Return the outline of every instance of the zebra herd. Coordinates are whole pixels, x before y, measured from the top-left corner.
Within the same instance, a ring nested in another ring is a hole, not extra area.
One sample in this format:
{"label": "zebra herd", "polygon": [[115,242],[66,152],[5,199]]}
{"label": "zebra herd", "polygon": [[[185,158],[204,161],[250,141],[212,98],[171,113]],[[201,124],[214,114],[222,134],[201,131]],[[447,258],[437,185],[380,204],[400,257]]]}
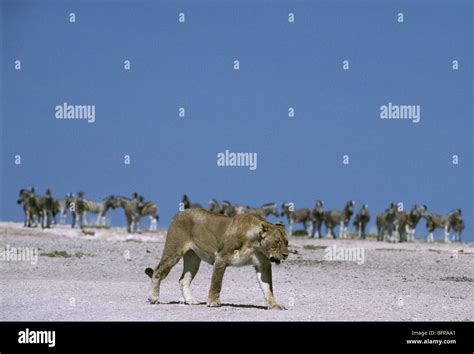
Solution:
{"label": "zebra herd", "polygon": [[[321,230],[324,223],[327,231],[326,236],[336,238],[348,238],[348,228],[354,212],[354,201],[348,201],[342,210],[334,209],[324,210],[324,202],[318,199],[312,209],[306,208],[295,209],[293,203],[287,202],[282,202],[280,214],[276,203],[268,203],[256,208],[240,204],[233,205],[228,201],[219,202],[213,198],[209,203],[208,210],[228,216],[246,213],[254,213],[265,218],[271,215],[278,217],[286,216],[288,223],[288,234],[293,236],[293,224],[302,223],[309,237],[323,237]],[[449,242],[449,232],[453,230],[452,241],[461,241],[461,234],[464,228],[464,222],[461,209],[454,209],[446,215],[428,213],[428,208],[424,205],[414,205],[409,212],[403,211],[395,203],[391,203],[386,210],[378,214],[376,218],[377,234],[377,241],[404,242],[414,240],[415,230],[421,218],[425,218],[428,231],[427,242],[434,242],[433,231],[438,228],[444,229],[444,241]],[[359,238],[366,239],[366,228],[371,218],[367,204],[362,204],[353,219],[353,227]],[[181,201],[181,205],[184,209],[189,208],[204,208],[201,204],[191,202],[188,196],[184,195]],[[339,234],[337,237],[334,229],[339,225]]]}
{"label": "zebra herd", "polygon": [[[130,233],[138,231],[140,219],[147,215],[150,219],[150,231],[156,231],[159,218],[156,204],[150,201],[146,201],[143,196],[135,192],[130,198],[122,196],[110,195],[99,201],[84,198],[84,192],[79,192],[76,197],[70,192],[62,199],[55,199],[50,189],[46,190],[45,195],[36,195],[34,187],[27,189],[20,189],[18,204],[22,204],[25,217],[24,227],[35,227],[39,224],[43,228],[47,228],[56,223],[56,216],[60,215],[60,224],[65,224],[68,211],[71,215],[73,229],[77,224],[81,228],[88,225],[87,218],[88,213],[97,214],[96,225],[105,225],[105,216],[109,209],[123,208],[127,223],[127,231]],[[348,201],[342,210],[336,209],[325,210],[323,201],[317,200],[313,209],[305,208],[295,209],[292,202],[283,202],[279,212],[277,203],[270,203],[264,204],[260,207],[252,207],[241,204],[233,204],[226,200],[219,202],[213,198],[209,203],[207,210],[227,216],[233,216],[246,213],[252,213],[267,219],[270,215],[277,217],[286,217],[288,222],[288,234],[293,236],[293,224],[302,223],[309,237],[324,237],[321,230],[324,223],[327,237],[340,238],[347,238],[349,225],[354,213],[354,201]],[[410,211],[404,211],[394,203],[390,203],[388,207],[376,216],[377,236],[377,241],[404,242],[414,240],[415,230],[420,220],[425,218],[428,231],[427,242],[434,242],[433,231],[438,228],[444,229],[444,241],[449,242],[450,231],[453,231],[452,241],[461,241],[461,234],[465,226],[461,210],[456,208],[446,215],[429,213],[426,205],[414,205]],[[353,228],[360,239],[366,239],[366,228],[371,218],[367,204],[362,204],[353,219]],[[179,206],[180,210],[191,208],[204,208],[200,203],[193,203],[185,193],[181,199]],[[339,225],[339,236],[335,235],[335,229]]]}
{"label": "zebra herd", "polygon": [[71,225],[74,229],[77,223],[82,228],[88,225],[87,213],[97,214],[96,225],[105,225],[105,216],[109,209],[123,208],[127,224],[127,229],[130,233],[138,230],[139,221],[144,216],[149,216],[150,220],[150,231],[156,230],[159,218],[157,212],[157,207],[155,203],[145,200],[143,196],[137,193],[133,193],[131,198],[120,196],[110,195],[99,201],[95,200],[85,199],[83,192],[78,192],[76,197],[72,193],[68,193],[63,199],[58,199],[54,198],[50,189],[48,188],[43,196],[36,194],[34,186],[30,189],[21,189],[19,193],[18,204],[22,204],[25,217],[24,227],[35,227],[39,224],[43,228],[47,228],[56,223],[56,218],[59,213],[60,217],[60,224],[66,224],[67,212],[70,212],[72,219]]}

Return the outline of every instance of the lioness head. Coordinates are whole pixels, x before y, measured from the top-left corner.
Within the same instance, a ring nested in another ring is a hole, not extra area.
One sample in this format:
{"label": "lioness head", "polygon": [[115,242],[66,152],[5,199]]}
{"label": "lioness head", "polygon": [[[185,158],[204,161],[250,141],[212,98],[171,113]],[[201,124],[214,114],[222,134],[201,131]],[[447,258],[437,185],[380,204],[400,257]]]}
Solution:
{"label": "lioness head", "polygon": [[284,224],[280,223],[274,225],[267,223],[262,223],[260,232],[262,252],[269,258],[271,262],[279,264],[280,262],[288,257],[288,241],[286,237]]}

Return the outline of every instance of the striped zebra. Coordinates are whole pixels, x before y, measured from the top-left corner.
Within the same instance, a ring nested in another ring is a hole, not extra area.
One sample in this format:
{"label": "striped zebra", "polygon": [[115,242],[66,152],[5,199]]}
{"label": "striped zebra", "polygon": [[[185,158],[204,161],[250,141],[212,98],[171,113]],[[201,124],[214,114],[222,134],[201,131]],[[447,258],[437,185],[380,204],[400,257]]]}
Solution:
{"label": "striped zebra", "polygon": [[400,242],[409,241],[414,241],[414,236],[416,228],[420,219],[427,216],[427,207],[424,205],[417,205],[415,204],[409,212],[397,211],[395,219],[395,227],[399,235]]}
{"label": "striped zebra", "polygon": [[384,241],[385,233],[388,232],[390,241],[392,240],[393,232],[395,229],[395,222],[397,214],[397,208],[394,203],[390,203],[389,207],[385,211],[378,214],[376,220],[377,231],[378,235],[377,237],[377,241]]}
{"label": "striped zebra", "polygon": [[219,202],[215,199],[211,199],[208,204],[209,205],[208,210],[212,212],[219,213],[220,213],[221,210]]}
{"label": "striped zebra", "polygon": [[347,237],[347,231],[350,220],[353,214],[354,201],[350,200],[346,204],[343,210],[331,209],[325,213],[325,223],[329,236],[333,235],[333,238],[337,238],[334,231],[334,228],[338,225],[340,226],[339,237]]}
{"label": "striped zebra", "polygon": [[44,196],[36,196],[34,186],[30,190],[26,189],[21,189],[17,203],[19,204],[23,204],[23,208],[25,216],[25,220],[24,225],[28,227],[36,227],[39,223],[42,228],[49,228],[53,222],[53,214],[55,202],[50,189],[48,187]]}
{"label": "striped zebra", "polygon": [[37,204],[37,201],[35,197],[35,190],[33,186],[31,189],[21,189],[19,193],[19,197],[18,198],[17,203],[23,205],[23,211],[25,216],[24,225],[26,227],[36,227],[39,221],[40,217],[40,210]]}
{"label": "striped zebra", "polygon": [[149,231],[156,231],[157,229],[157,225],[159,218],[158,214],[157,213],[157,209],[158,209],[156,204],[150,201],[146,201],[143,196],[139,195],[138,193],[134,193],[132,196],[132,200],[137,200],[140,204],[139,212],[141,217],[145,216],[149,216],[150,220],[150,224]]}
{"label": "striped zebra", "polygon": [[230,216],[231,217],[242,214],[246,213],[248,208],[246,206],[239,204],[232,205],[234,204],[232,204],[228,201],[225,200],[221,202],[220,207],[220,213],[226,216]]}
{"label": "striped zebra", "polygon": [[461,241],[461,234],[465,227],[464,221],[462,217],[462,215],[459,215],[457,219],[452,224],[452,228],[454,232],[452,237],[452,241],[462,242]]}
{"label": "striped zebra", "polygon": [[454,209],[446,215],[434,214],[427,214],[426,218],[427,222],[428,233],[427,242],[434,242],[433,231],[437,228],[444,229],[444,242],[449,242],[449,232],[451,228],[459,230],[460,226],[464,224],[462,217],[461,209]]}
{"label": "striped zebra", "polygon": [[74,202],[74,197],[72,193],[68,193],[63,199],[56,199],[55,201],[53,215],[53,221],[56,225],[56,216],[59,212],[60,218],[60,222],[58,222],[62,225],[66,225],[67,213],[68,209],[71,207],[71,203]]}
{"label": "striped zebra", "polygon": [[307,208],[303,208],[294,210],[292,203],[287,202],[283,202],[281,208],[282,209],[281,216],[287,215],[287,219],[289,224],[288,229],[288,235],[292,237],[293,227],[293,223],[302,223],[308,235],[312,235],[311,234],[310,226],[312,226],[312,219],[311,210]]}
{"label": "striped zebra", "polygon": [[258,208],[255,208],[247,207],[245,212],[258,215],[264,218],[266,218],[270,215],[274,215],[275,217],[279,217],[278,208],[276,203],[267,203],[262,205],[262,206]]}
{"label": "striped zebra", "polygon": [[318,239],[322,237],[321,231],[321,227],[324,221],[325,216],[324,207],[324,202],[321,200],[317,200],[314,207],[312,211],[312,218],[313,228],[312,232],[311,237],[314,238],[316,233]]}
{"label": "striped zebra", "polygon": [[185,193],[182,197],[181,202],[181,204],[184,209],[195,208],[203,208],[201,204],[197,203],[191,203],[191,202],[189,198]]}
{"label": "striped zebra", "polygon": [[141,215],[140,211],[143,207],[143,203],[139,200],[140,198],[129,199],[129,198],[121,196],[116,196],[114,204],[116,208],[119,207],[123,208],[125,215],[127,223],[127,231],[130,233],[139,231],[139,223]]}
{"label": "striped zebra", "polygon": [[105,215],[110,208],[115,209],[115,196],[111,195],[107,197],[100,201],[97,201],[84,199],[84,192],[79,192],[76,199],[74,200],[75,206],[72,213],[73,217],[72,227],[74,228],[77,221],[81,228],[85,225],[88,225],[87,217],[87,213],[92,213],[97,214],[96,225],[105,225]]}
{"label": "striped zebra", "polygon": [[355,229],[358,233],[358,237],[365,240],[366,236],[365,229],[370,220],[370,215],[367,204],[363,204],[357,213],[354,219],[353,225]]}

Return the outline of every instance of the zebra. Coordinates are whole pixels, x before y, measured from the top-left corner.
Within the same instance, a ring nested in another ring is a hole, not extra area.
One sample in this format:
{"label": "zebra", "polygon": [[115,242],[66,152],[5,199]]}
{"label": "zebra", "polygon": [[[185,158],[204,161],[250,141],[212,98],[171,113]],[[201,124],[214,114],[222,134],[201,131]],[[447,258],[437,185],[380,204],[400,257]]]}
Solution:
{"label": "zebra", "polygon": [[395,221],[395,225],[400,237],[400,242],[409,241],[414,241],[414,236],[416,227],[420,219],[427,216],[427,209],[426,205],[419,205],[415,204],[409,212],[397,211]]}
{"label": "zebra", "polygon": [[208,204],[209,204],[209,206],[208,210],[212,212],[219,213],[220,213],[221,209],[219,202],[215,199],[211,199]]}
{"label": "zebra", "polygon": [[221,202],[220,207],[220,213],[226,216],[234,216],[246,213],[248,209],[246,206],[238,204],[233,205],[228,201],[225,200]]}
{"label": "zebra", "polygon": [[184,209],[195,208],[203,208],[201,204],[197,203],[191,203],[190,199],[189,198],[185,193],[182,197],[181,201],[181,205],[182,205]]}
{"label": "zebra", "polygon": [[264,218],[266,218],[270,215],[274,215],[275,217],[279,217],[278,208],[276,203],[267,203],[260,206],[262,207],[256,208],[246,207],[246,212],[249,213],[258,215]]}
{"label": "zebra", "polygon": [[367,204],[363,204],[356,215],[354,219],[353,225],[355,229],[358,233],[358,237],[364,239],[366,238],[365,229],[370,220],[370,215]]}
{"label": "zebra", "polygon": [[72,202],[74,202],[74,197],[72,193],[68,193],[63,199],[56,199],[54,204],[53,217],[53,221],[56,225],[56,216],[58,212],[60,215],[60,224],[62,225],[66,224],[67,214],[67,212],[70,207]]}
{"label": "zebra", "polygon": [[461,209],[454,209],[446,215],[434,214],[427,214],[426,216],[428,232],[427,241],[430,242],[434,242],[433,232],[436,228],[440,228],[444,229],[444,242],[449,242],[449,233],[450,229],[456,227],[459,231],[460,225],[464,223],[459,221],[462,220],[462,214]]}
{"label": "zebra", "polygon": [[339,237],[347,237],[347,229],[350,219],[353,214],[354,201],[350,200],[346,204],[343,210],[332,209],[326,212],[324,219],[328,234],[334,238],[337,238],[334,232],[334,228],[338,225],[340,226],[340,230]]}
{"label": "zebra", "polygon": [[464,221],[462,217],[462,215],[459,215],[457,219],[452,223],[452,227],[454,232],[452,237],[452,241],[462,242],[461,241],[461,237],[462,231],[463,231],[465,226]]}
{"label": "zebra", "polygon": [[147,216],[149,216],[150,220],[150,224],[149,231],[156,231],[157,229],[157,225],[159,218],[158,214],[157,213],[157,205],[154,203],[150,201],[145,201],[143,196],[142,196],[137,193],[132,194],[133,198],[132,200],[136,200],[140,203],[141,206],[139,210],[140,214],[140,217]]}
{"label": "zebra", "polygon": [[33,187],[30,189],[20,189],[19,196],[17,203],[19,204],[23,204],[23,209],[25,217],[24,224],[25,227],[37,227],[37,222],[40,218],[41,213],[39,208],[37,204],[37,201],[35,197],[35,188]]}
{"label": "zebra", "polygon": [[127,229],[128,233],[133,233],[131,232],[140,231],[138,226],[140,219],[141,215],[141,211],[144,205],[138,198],[130,199],[126,197],[120,196],[116,196],[114,200],[114,204],[115,208],[122,207],[124,211],[127,223]]}
{"label": "zebra", "polygon": [[395,228],[395,222],[397,213],[397,209],[395,203],[390,203],[389,207],[385,211],[378,214],[376,220],[377,232],[378,236],[377,237],[377,241],[384,241],[385,232],[388,232],[390,239],[392,239],[393,232]]}
{"label": "zebra", "polygon": [[314,207],[312,211],[312,216],[313,228],[312,232],[311,237],[314,238],[316,233],[318,238],[322,237],[321,231],[321,227],[324,221],[325,214],[324,209],[324,202],[321,200],[317,200]]}
{"label": "zebra", "polygon": [[281,208],[282,209],[281,216],[287,215],[288,223],[289,223],[288,234],[290,236],[292,236],[293,224],[296,223],[302,223],[308,235],[311,235],[309,227],[312,223],[311,209],[304,208],[293,210],[293,204],[288,202],[283,202]]}
{"label": "zebra", "polygon": [[76,221],[78,222],[81,228],[88,224],[87,219],[87,213],[93,213],[97,214],[96,225],[105,225],[105,215],[110,208],[115,209],[115,196],[111,195],[107,197],[100,201],[88,200],[83,198],[85,193],[81,192],[78,192],[77,197],[74,202],[75,204],[75,208],[73,208],[73,219],[72,226],[74,229]]}

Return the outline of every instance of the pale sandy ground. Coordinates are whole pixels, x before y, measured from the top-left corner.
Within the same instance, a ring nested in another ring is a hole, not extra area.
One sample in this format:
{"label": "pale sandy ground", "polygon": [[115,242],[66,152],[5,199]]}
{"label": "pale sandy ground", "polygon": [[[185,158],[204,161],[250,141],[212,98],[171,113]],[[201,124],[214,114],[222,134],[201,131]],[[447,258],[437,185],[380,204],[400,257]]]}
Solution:
{"label": "pale sandy ground", "polygon": [[[165,240],[165,232],[145,233],[131,237],[122,229],[97,230],[95,236],[86,236],[63,225],[50,230],[26,229],[21,224],[1,222],[0,227],[0,247],[38,247],[41,254],[54,251],[81,252],[92,255],[68,258],[40,256],[36,266],[29,262],[0,261],[0,320],[27,321],[301,321],[474,321],[474,248],[472,243],[448,244],[419,242],[400,244],[378,243],[374,241],[342,240],[312,240],[300,237],[290,239],[291,249],[295,251],[284,264],[273,266],[274,286],[277,301],[288,307],[288,311],[268,311],[263,308],[263,299],[252,267],[230,268],[226,271],[221,299],[224,305],[220,308],[209,308],[204,305],[211,277],[211,266],[203,263],[192,287],[194,296],[204,304],[195,306],[181,305],[178,281],[182,268],[181,263],[176,266],[162,285],[161,300],[165,304],[151,305],[146,302],[149,288],[149,279],[144,273],[144,268],[157,265]],[[353,262],[324,261],[324,247],[334,245],[341,247],[364,247],[365,263],[359,266]],[[305,245],[320,246],[316,249],[306,249]]]}

